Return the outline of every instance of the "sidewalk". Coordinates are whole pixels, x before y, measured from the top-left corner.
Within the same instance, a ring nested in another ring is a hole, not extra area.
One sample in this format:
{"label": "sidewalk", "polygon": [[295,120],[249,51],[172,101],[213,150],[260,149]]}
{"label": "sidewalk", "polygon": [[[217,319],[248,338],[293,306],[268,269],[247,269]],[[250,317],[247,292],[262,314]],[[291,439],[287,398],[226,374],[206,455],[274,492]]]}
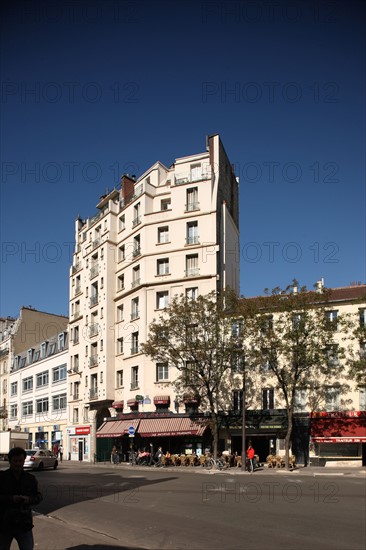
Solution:
{"label": "sidewalk", "polygon": [[[204,473],[210,474],[215,473],[233,475],[250,475],[249,472],[242,472],[242,468],[233,467],[221,470],[222,471],[208,469],[198,466],[193,467],[189,466],[172,466],[156,468],[155,467],[131,465],[127,462],[123,462],[116,465],[111,464],[108,462],[102,462],[94,463],[74,461],[65,461],[60,464],[60,468],[66,467],[71,469],[96,468],[104,467],[109,468],[113,471],[129,472],[134,471],[151,471],[163,473],[168,472],[197,473],[201,474]],[[285,474],[292,475],[305,475],[309,476],[320,475],[328,475],[326,476],[337,475],[366,476],[366,468],[361,466],[341,466],[333,465],[328,467],[314,466],[305,467],[301,465],[292,470],[287,470],[284,468],[269,468],[265,467],[256,469],[253,475],[259,475],[263,474],[270,475],[281,475]]]}

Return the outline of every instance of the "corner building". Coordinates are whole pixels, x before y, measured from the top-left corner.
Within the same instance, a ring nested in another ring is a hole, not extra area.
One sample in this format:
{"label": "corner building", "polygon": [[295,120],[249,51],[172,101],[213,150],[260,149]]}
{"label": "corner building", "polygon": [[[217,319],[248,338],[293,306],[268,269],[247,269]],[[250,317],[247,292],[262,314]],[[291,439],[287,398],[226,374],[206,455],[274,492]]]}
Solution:
{"label": "corner building", "polygon": [[[97,207],[98,213],[89,219],[76,221],[75,234],[76,246],[70,273],[70,305],[69,436],[72,440],[73,458],[83,460],[102,459],[108,455],[113,444],[118,444],[125,456],[129,445],[128,428],[134,426],[138,437],[180,438],[163,442],[171,447],[193,448],[203,434],[202,428],[189,421],[187,414],[195,404],[178,402],[172,384],[177,374],[169,365],[156,365],[140,352],[140,344],[146,340],[150,322],[158,316],[174,295],[186,294],[192,297],[229,286],[239,293],[239,237],[238,182],[218,134],[207,138],[205,152],[177,159],[169,169],[158,161],[136,180],[134,176],[123,175],[120,187],[101,197]],[[86,436],[91,439],[88,453],[83,447]],[[147,431],[142,429],[143,421],[150,423]],[[108,421],[113,416],[120,423]]]}

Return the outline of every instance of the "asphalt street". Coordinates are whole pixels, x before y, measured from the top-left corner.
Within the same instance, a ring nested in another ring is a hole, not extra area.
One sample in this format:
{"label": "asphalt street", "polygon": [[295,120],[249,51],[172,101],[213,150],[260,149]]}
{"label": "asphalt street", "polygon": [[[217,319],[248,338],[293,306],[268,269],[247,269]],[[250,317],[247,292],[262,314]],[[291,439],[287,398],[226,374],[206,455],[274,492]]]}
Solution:
{"label": "asphalt street", "polygon": [[64,462],[57,471],[35,472],[44,497],[43,502],[36,508],[34,536],[37,550],[135,549],[221,549],[321,550],[364,550],[366,537],[366,485],[365,468],[332,469],[318,468],[299,469],[293,472],[264,470],[249,474],[234,469],[223,472],[211,472],[196,468],[137,468],[126,465],[98,465]]}

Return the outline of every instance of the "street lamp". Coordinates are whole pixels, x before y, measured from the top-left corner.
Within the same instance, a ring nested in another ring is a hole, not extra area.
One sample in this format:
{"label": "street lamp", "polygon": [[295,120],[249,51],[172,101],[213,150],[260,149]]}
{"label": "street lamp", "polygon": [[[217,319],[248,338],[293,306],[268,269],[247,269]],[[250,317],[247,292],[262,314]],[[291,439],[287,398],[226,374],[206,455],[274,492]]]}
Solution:
{"label": "street lamp", "polygon": [[242,390],[242,452],[241,450],[242,456],[242,472],[246,471],[245,465],[246,467],[246,414],[246,380],[245,361],[243,356],[242,361],[243,387]]}

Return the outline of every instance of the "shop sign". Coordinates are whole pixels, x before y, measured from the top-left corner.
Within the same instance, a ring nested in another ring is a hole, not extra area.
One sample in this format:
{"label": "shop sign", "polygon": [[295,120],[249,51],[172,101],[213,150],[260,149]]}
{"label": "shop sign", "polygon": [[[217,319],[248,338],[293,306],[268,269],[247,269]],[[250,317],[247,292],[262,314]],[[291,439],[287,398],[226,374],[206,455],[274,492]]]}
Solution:
{"label": "shop sign", "polygon": [[66,430],[68,435],[75,435],[76,431],[75,433],[75,427],[73,426],[71,427],[67,427],[67,429]]}
{"label": "shop sign", "polygon": [[90,434],[90,426],[85,426],[87,427],[76,427],[75,430],[75,434],[78,435],[83,435]]}
{"label": "shop sign", "polygon": [[352,418],[366,416],[366,411],[331,411],[329,412],[324,411],[320,412],[315,412],[311,413],[311,417],[316,418]]}

